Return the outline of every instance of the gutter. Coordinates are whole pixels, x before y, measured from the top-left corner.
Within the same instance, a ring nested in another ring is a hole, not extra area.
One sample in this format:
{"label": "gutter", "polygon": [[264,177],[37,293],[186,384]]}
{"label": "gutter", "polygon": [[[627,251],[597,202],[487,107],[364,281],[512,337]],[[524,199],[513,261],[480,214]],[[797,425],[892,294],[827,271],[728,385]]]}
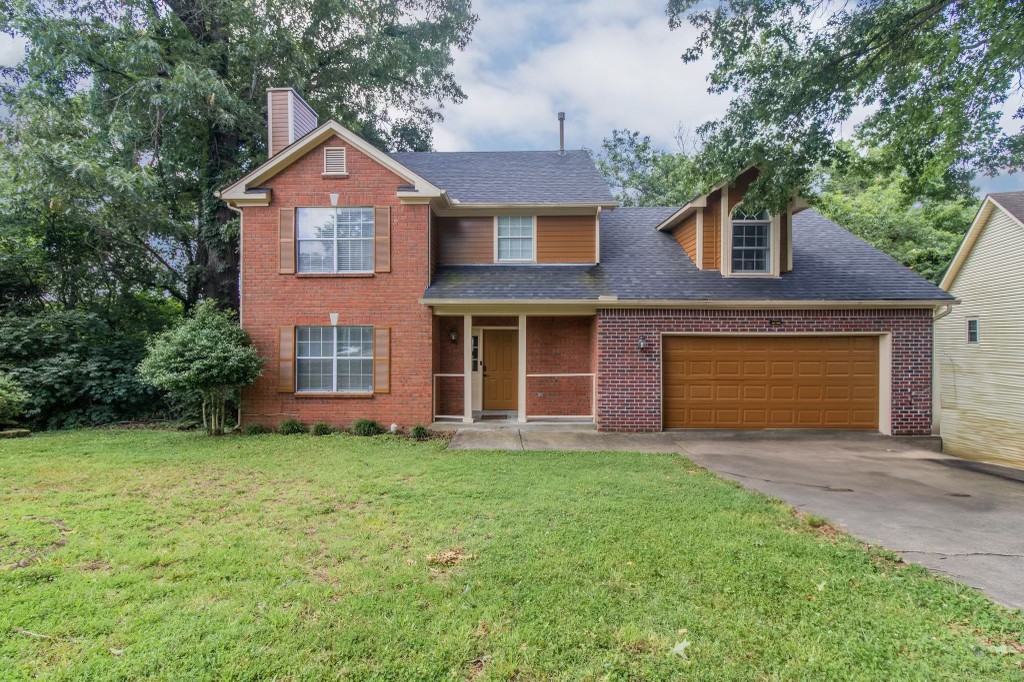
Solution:
{"label": "gutter", "polygon": [[430,306],[534,306],[555,305],[592,306],[596,308],[616,309],[659,308],[682,309],[867,309],[944,308],[948,310],[960,301],[930,300],[858,300],[854,301],[808,300],[781,301],[775,300],[695,300],[691,301],[667,300],[620,299],[608,297],[600,299],[437,299],[419,298],[419,304]]}

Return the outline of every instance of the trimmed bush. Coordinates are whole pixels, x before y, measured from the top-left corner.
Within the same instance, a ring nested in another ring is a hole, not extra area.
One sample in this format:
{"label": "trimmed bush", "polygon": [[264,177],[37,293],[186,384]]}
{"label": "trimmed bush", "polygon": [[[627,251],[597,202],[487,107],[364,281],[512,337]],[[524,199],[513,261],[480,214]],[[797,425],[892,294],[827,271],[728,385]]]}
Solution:
{"label": "trimmed bush", "polygon": [[295,419],[286,419],[279,424],[278,431],[281,435],[291,435],[306,433],[306,425]]}
{"label": "trimmed bush", "polygon": [[366,419],[359,419],[352,423],[352,430],[355,435],[362,436],[373,436],[381,434],[384,430],[380,423],[374,420]]}
{"label": "trimmed bush", "polygon": [[190,316],[153,339],[148,346],[148,354],[139,367],[141,377],[176,400],[201,399],[203,422],[209,435],[221,435],[225,430],[228,399],[237,395],[241,387],[252,384],[262,373],[264,363],[246,332],[240,328],[233,312],[219,310],[213,301],[209,300],[198,305]]}
{"label": "trimmed bush", "polygon": [[315,436],[323,436],[332,434],[334,430],[332,426],[326,423],[321,422],[313,425],[310,430],[310,433]]}
{"label": "trimmed bush", "polygon": [[268,427],[262,424],[250,424],[245,429],[244,433],[248,436],[253,436],[264,435],[272,433],[272,430]]}
{"label": "trimmed bush", "polygon": [[414,425],[410,431],[410,436],[414,439],[420,441],[425,440],[429,438],[430,434],[429,430],[423,425]]}

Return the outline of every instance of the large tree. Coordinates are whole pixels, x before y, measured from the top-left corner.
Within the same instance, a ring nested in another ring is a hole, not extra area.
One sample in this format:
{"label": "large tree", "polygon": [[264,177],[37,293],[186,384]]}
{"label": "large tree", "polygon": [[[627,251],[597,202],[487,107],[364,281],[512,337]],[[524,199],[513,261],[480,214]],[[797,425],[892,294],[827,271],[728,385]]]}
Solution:
{"label": "large tree", "polygon": [[682,58],[692,62],[708,52],[715,62],[709,80],[711,92],[733,94],[726,114],[699,129],[705,144],[699,163],[706,178],[729,177],[749,163],[757,162],[767,171],[753,189],[754,197],[776,206],[783,204],[791,188],[808,186],[817,167],[837,161],[837,138],[850,131],[850,122],[864,116],[856,130],[863,144],[886,149],[887,159],[903,170],[910,193],[923,195],[930,186],[954,184],[974,172],[1015,172],[1024,167],[1024,131],[1005,131],[1000,120],[1006,108],[1019,120],[1024,114],[1021,97],[1024,74],[1024,7],[1016,0],[869,0],[835,3],[818,0],[734,0],[706,3],[695,0],[668,0],[669,21],[673,29],[688,21],[698,31],[695,42]]}
{"label": "large tree", "polygon": [[613,130],[611,136],[604,139],[597,155],[597,165],[621,206],[658,206],[681,205],[690,199],[702,189],[692,156],[685,151],[686,139],[684,135],[677,135],[677,143],[680,150],[674,153],[657,147],[651,142],[650,137],[628,129]]}
{"label": "large tree", "polygon": [[[237,305],[238,236],[235,215],[211,194],[266,157],[265,87],[295,85],[323,117],[335,118],[385,149],[427,149],[442,106],[465,97],[451,74],[453,52],[466,46],[475,19],[468,0],[119,0],[0,0],[0,30],[29,39],[24,59],[1,72],[0,105],[10,112],[2,127],[3,161],[14,196],[0,202],[0,224],[7,232],[61,224],[90,246],[82,256],[109,269],[114,280],[124,272],[180,300],[187,309],[203,298],[214,298],[229,306]],[[48,295],[25,282],[27,295]]]}

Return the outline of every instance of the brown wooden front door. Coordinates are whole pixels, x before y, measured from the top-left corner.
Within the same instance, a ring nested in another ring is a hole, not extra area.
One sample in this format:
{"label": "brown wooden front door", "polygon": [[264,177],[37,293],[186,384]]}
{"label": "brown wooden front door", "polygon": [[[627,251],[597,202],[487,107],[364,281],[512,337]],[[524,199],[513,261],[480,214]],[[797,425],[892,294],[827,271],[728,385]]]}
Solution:
{"label": "brown wooden front door", "polygon": [[663,343],[664,389],[664,428],[810,428],[877,429],[879,420],[879,339],[871,336],[831,337],[754,336],[750,337],[666,336]]}
{"label": "brown wooden front door", "polygon": [[483,410],[517,410],[518,358],[517,338],[519,333],[515,330],[484,330],[483,359]]}

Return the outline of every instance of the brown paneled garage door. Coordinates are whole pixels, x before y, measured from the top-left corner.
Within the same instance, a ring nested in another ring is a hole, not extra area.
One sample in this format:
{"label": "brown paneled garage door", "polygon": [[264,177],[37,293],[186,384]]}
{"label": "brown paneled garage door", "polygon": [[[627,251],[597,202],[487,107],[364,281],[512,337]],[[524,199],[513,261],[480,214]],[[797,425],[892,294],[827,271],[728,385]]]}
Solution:
{"label": "brown paneled garage door", "polygon": [[810,428],[877,429],[879,396],[879,339],[873,336],[665,336],[663,343],[664,401],[663,424],[665,428]]}

